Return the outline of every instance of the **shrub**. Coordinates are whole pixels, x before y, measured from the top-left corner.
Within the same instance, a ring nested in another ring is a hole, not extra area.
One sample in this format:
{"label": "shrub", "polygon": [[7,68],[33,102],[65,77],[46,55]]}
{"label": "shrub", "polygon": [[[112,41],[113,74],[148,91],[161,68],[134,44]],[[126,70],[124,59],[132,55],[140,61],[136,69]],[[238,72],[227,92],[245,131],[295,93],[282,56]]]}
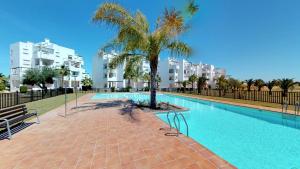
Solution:
{"label": "shrub", "polygon": [[145,87],[144,90],[145,91],[149,91],[151,89],[149,87]]}
{"label": "shrub", "polygon": [[133,88],[131,86],[127,86],[125,89],[125,92],[131,92],[129,91]]}
{"label": "shrub", "polygon": [[20,86],[20,93],[27,93],[28,89],[27,86]]}
{"label": "shrub", "polygon": [[109,89],[111,89],[111,92],[115,92],[115,87],[113,86]]}
{"label": "shrub", "polygon": [[6,87],[4,83],[0,83],[0,91],[6,90],[5,89]]}

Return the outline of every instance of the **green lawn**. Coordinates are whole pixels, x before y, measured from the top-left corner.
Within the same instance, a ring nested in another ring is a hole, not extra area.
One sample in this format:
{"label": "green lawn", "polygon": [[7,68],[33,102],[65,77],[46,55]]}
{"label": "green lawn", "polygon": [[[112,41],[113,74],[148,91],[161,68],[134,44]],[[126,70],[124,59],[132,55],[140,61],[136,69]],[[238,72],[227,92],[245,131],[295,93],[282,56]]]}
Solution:
{"label": "green lawn", "polygon": [[[202,99],[200,98],[208,99],[212,99],[218,101],[226,101],[236,103],[240,103],[252,105],[268,107],[282,109],[281,104],[272,103],[256,101],[244,100],[238,99],[226,98],[220,97],[206,96],[194,94],[181,93],[167,92],[166,93],[182,95],[183,96],[191,96],[196,97]],[[293,105],[289,105],[288,108],[290,110],[294,110],[294,106]]]}
{"label": "green lawn", "polygon": [[[26,103],[27,108],[30,109],[37,109],[39,115],[43,114],[62,105],[63,105],[65,101],[65,97],[64,95],[60,95],[60,96],[53,97],[37,101]],[[75,95],[76,94],[68,94],[67,97],[68,98],[67,100],[68,102],[74,100],[76,98]],[[85,93],[78,93],[78,97],[85,95]]]}

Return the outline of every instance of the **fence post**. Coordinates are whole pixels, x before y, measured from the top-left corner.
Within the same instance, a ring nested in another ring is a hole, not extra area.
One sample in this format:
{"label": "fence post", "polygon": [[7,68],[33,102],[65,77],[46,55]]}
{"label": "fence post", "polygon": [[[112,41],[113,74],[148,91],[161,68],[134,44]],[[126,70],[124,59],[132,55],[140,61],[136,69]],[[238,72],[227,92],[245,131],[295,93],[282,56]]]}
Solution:
{"label": "fence post", "polygon": [[19,93],[20,92],[16,91],[16,105],[20,104],[19,103]]}

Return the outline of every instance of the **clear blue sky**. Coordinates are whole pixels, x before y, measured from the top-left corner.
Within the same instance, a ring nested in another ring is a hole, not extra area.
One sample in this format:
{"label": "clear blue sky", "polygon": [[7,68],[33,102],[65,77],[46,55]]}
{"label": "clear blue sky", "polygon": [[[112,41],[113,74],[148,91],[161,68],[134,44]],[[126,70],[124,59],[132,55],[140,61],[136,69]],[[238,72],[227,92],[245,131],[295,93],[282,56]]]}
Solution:
{"label": "clear blue sky", "polygon": [[[209,63],[217,66],[226,68],[229,74],[242,80],[250,78],[262,78],[266,80],[285,77],[300,79],[300,0],[198,0],[197,2],[200,6],[200,11],[194,18],[192,22],[192,29],[182,39],[189,43],[195,50],[194,54],[190,59],[191,61]],[[78,53],[84,56],[87,71],[91,74],[92,66],[92,58],[96,53],[98,48],[114,37],[114,32],[108,29],[104,26],[96,25],[91,22],[91,18],[94,12],[103,1],[97,0],[11,0],[2,0],[0,7],[0,73],[9,74],[9,44],[19,41],[30,41],[37,42],[41,41],[46,37],[57,44],[76,49]],[[132,11],[139,9],[147,16],[152,26],[156,19],[162,12],[166,6],[173,7],[171,6],[180,7],[182,3],[180,0],[146,0],[115,0],[123,5]]]}

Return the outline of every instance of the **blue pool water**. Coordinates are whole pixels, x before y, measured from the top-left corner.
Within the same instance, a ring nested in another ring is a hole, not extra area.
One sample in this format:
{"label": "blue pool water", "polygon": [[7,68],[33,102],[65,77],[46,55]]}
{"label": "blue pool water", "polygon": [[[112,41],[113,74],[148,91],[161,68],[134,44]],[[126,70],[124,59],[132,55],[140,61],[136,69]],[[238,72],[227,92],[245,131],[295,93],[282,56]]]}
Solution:
{"label": "blue pool water", "polygon": [[[282,116],[282,114],[269,111],[264,111],[256,109],[230,105],[206,101],[179,96],[159,94],[157,98],[159,102],[167,102],[181,106],[190,109],[184,115],[189,126],[189,136],[235,166],[242,169],[300,169],[300,118],[292,116]],[[97,94],[92,98],[95,99],[128,98],[136,101],[149,100],[149,95],[136,93],[117,93],[115,94]],[[166,114],[157,114],[158,117],[166,122]],[[182,124],[180,132],[185,133],[185,129]]]}

